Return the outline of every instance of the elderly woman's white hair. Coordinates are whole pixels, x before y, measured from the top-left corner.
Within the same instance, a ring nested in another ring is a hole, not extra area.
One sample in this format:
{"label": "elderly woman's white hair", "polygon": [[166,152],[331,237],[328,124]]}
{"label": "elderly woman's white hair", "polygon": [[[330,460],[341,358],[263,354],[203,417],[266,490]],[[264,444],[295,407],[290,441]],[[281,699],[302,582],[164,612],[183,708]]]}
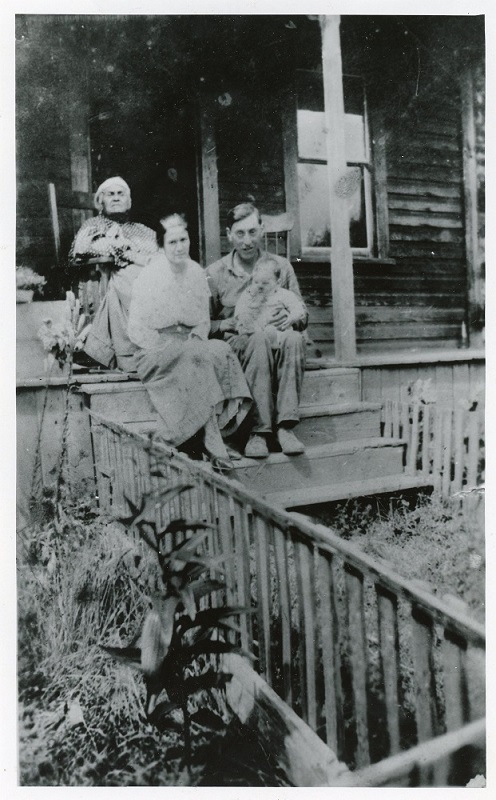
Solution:
{"label": "elderly woman's white hair", "polygon": [[128,196],[129,202],[129,208],[131,204],[131,191],[129,186],[119,175],[114,177],[110,177],[101,184],[96,191],[94,199],[94,204],[96,209],[101,212],[103,208],[103,204],[102,199],[104,191],[113,187],[117,187],[123,189]]}

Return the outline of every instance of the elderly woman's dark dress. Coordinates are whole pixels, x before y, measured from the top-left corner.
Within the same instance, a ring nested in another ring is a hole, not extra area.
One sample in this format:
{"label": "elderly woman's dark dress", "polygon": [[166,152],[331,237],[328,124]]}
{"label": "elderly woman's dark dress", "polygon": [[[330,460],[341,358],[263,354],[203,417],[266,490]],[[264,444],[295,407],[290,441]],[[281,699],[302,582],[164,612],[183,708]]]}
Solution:
{"label": "elderly woman's dark dress", "polygon": [[[87,220],[81,227],[74,240],[69,256],[70,263],[76,267],[84,264],[88,259],[103,256],[112,258],[113,265],[106,294],[98,309],[85,343],[84,352],[106,367],[118,367],[124,370],[134,369],[132,358],[135,349],[127,334],[128,313],[133,283],[151,256],[157,252],[156,233],[142,224],[129,221],[126,216],[131,204],[130,188],[120,177],[107,179],[95,193],[95,206],[100,212],[98,216]],[[119,190],[125,195],[124,212],[112,213],[112,205],[105,202],[105,192]]]}

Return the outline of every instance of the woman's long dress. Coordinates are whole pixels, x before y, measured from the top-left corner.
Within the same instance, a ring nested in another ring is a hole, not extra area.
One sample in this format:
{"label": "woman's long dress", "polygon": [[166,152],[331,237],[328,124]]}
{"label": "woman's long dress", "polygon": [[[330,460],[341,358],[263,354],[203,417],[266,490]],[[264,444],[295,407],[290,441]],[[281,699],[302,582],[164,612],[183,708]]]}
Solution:
{"label": "woman's long dress", "polygon": [[204,271],[196,262],[190,261],[180,273],[175,272],[161,250],[140,273],[133,286],[128,329],[129,338],[138,347],[135,357],[137,371],[160,417],[160,434],[172,445],[180,445],[203,428],[215,413],[221,431],[225,436],[234,432],[246,415],[252,403],[249,389],[239,362],[227,343],[219,340],[209,340],[209,290]]}

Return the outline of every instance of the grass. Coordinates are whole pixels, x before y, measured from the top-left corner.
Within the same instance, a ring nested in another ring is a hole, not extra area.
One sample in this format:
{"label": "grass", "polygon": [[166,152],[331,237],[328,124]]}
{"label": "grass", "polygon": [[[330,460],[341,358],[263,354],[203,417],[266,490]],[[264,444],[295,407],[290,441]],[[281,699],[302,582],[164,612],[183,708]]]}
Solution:
{"label": "grass", "polygon": [[339,536],[353,542],[369,555],[387,561],[397,573],[408,579],[417,581],[422,587],[449,602],[465,603],[470,613],[480,621],[484,621],[485,599],[485,551],[483,499],[461,504],[459,499],[422,496],[415,500],[403,498],[370,498],[337,503],[319,509],[316,515],[319,521],[333,529]]}
{"label": "grass", "polygon": [[[198,695],[190,704],[193,756],[190,772],[184,766],[184,742],[180,712],[174,713],[159,727],[150,723],[145,714],[145,686],[141,675],[103,652],[99,644],[123,648],[138,633],[149,606],[150,587],[156,585],[155,562],[150,559],[149,570],[141,568],[149,550],[126,535],[118,524],[110,522],[83,503],[69,509],[59,509],[58,519],[26,527],[18,533],[18,606],[19,766],[21,786],[148,786],[221,785],[268,786],[285,785],[284,774],[228,709],[222,693],[212,691]],[[136,567],[137,555],[141,560],[139,573]]]}

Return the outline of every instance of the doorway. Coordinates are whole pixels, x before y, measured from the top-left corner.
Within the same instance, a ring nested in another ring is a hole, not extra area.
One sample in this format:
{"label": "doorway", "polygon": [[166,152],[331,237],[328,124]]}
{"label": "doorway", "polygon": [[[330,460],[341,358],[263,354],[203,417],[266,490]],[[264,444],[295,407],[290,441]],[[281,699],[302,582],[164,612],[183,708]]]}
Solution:
{"label": "doorway", "polygon": [[90,128],[92,171],[92,180],[95,190],[106,178],[118,174],[130,185],[132,196],[131,219],[155,229],[160,216],[175,212],[183,212],[187,217],[191,244],[190,255],[195,261],[199,261],[199,227],[196,170],[196,122],[194,104],[179,106],[173,102],[157,98],[156,108],[148,108],[145,117],[134,97],[128,96],[116,99],[111,108],[101,109],[92,116]]}

